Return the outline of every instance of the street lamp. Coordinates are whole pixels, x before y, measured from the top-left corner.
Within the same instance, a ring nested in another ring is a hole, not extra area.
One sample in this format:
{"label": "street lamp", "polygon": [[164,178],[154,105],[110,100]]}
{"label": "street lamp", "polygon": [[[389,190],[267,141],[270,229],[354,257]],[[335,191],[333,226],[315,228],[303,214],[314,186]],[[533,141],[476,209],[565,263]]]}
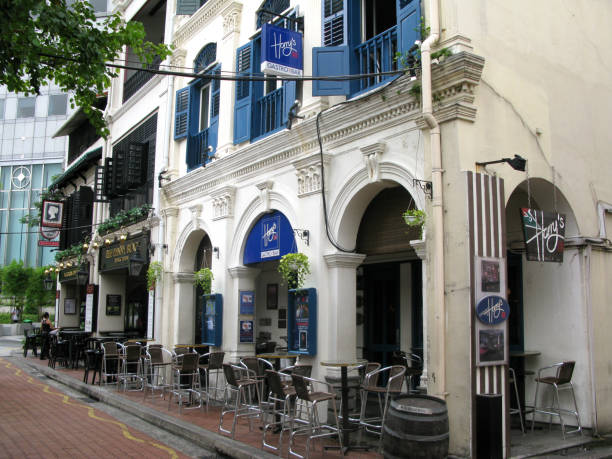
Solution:
{"label": "street lamp", "polygon": [[135,277],[139,276],[145,263],[145,261],[139,254],[135,254],[130,257],[129,262],[128,270],[129,276]]}
{"label": "street lamp", "polygon": [[51,291],[53,289],[53,285],[54,283],[50,276],[48,276],[44,278],[43,282],[45,290]]}

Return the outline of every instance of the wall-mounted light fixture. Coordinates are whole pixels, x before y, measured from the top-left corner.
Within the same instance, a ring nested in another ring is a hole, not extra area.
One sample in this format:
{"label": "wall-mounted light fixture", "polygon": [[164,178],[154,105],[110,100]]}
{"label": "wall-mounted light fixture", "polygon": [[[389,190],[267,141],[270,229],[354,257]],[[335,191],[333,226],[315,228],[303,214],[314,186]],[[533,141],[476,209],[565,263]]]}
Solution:
{"label": "wall-mounted light fixture", "polygon": [[119,237],[120,241],[126,241],[128,237],[128,233],[126,232],[122,232]]}
{"label": "wall-mounted light fixture", "polygon": [[105,238],[104,242],[107,246],[113,243],[114,239],[115,238],[113,238],[107,237],[109,238]]}
{"label": "wall-mounted light fixture", "polygon": [[77,273],[77,281],[78,285],[86,285],[89,279],[89,273],[86,267],[87,266],[83,264],[79,267],[79,271]]}
{"label": "wall-mounted light fixture", "polygon": [[476,162],[476,165],[483,167],[490,164],[494,164],[506,162],[515,170],[520,171],[525,171],[525,168],[527,160],[520,156],[515,154],[513,158],[503,158],[499,160],[490,161],[484,162]]}
{"label": "wall-mounted light fixture", "polygon": [[309,244],[309,230],[305,229],[293,229],[294,233],[302,240],[303,240],[308,247]]}
{"label": "wall-mounted light fixture", "polygon": [[64,263],[62,262],[59,263],[59,268],[62,269],[64,268]]}
{"label": "wall-mounted light fixture", "polygon": [[213,254],[215,254],[217,259],[219,259],[219,247],[213,247],[212,250],[213,250]]}
{"label": "wall-mounted light fixture", "polygon": [[45,277],[43,281],[44,289],[50,291],[53,289],[54,280],[51,278],[51,274],[50,270],[45,270]]}
{"label": "wall-mounted light fixture", "polygon": [[145,263],[145,261],[139,254],[135,254],[130,257],[129,261],[128,270],[129,275],[133,277],[138,277],[140,274]]}
{"label": "wall-mounted light fixture", "polygon": [[167,254],[168,245],[166,244],[151,244],[149,247],[149,256],[152,258],[154,256],[155,250],[156,245],[163,249]]}

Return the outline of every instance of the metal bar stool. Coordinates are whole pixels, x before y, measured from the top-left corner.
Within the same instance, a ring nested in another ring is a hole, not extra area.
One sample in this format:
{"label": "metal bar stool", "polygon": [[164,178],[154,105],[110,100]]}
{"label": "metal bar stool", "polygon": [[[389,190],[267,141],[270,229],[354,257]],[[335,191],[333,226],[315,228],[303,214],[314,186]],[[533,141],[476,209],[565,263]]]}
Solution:
{"label": "metal bar stool", "polygon": [[[567,361],[544,367],[539,369],[536,380],[536,390],[534,400],[534,404],[531,429],[533,432],[536,413],[549,414],[549,426],[552,426],[552,416],[558,416],[560,420],[561,428],[564,440],[566,434],[579,432],[582,436],[582,427],[580,421],[576,400],[571,380],[575,364],[575,361]],[[540,383],[549,385],[554,388],[553,399],[550,406],[538,406],[538,395]],[[563,390],[571,391],[571,394],[574,406],[574,410],[560,407],[559,394]],[[565,423],[563,418],[563,414],[576,416],[577,428],[570,431],[565,432]]]}
{"label": "metal bar stool", "polygon": [[509,382],[510,390],[514,392],[515,397],[517,406],[517,408],[510,408],[509,413],[510,415],[517,414],[519,415],[520,424],[522,433],[525,433],[524,423],[522,409],[518,392],[517,383],[515,372],[513,368],[509,367],[508,369],[509,373]]}
{"label": "metal bar stool", "polygon": [[[254,405],[252,400],[247,397],[250,393],[249,389],[254,387],[256,391],[258,402],[262,399],[259,393],[259,384],[250,371],[243,367],[224,363],[223,368],[226,381],[224,404],[221,413],[218,429],[221,432],[231,435],[232,439],[235,437],[236,425],[239,417],[246,417],[249,421],[249,428],[252,430],[251,422],[253,417],[259,417],[261,414],[261,405]],[[228,414],[233,414],[233,418],[231,431],[223,427],[223,418]],[[235,402],[233,407],[231,401],[233,396]]]}

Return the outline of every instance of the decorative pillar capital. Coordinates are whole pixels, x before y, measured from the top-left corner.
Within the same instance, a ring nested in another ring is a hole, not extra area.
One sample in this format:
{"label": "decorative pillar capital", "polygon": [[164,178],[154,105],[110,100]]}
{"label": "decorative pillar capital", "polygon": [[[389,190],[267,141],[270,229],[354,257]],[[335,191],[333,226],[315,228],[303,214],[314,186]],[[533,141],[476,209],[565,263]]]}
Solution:
{"label": "decorative pillar capital", "polygon": [[323,257],[325,260],[328,267],[333,268],[352,268],[356,269],[363,261],[366,257],[366,254],[350,253],[337,252],[333,253],[325,254]]}
{"label": "decorative pillar capital", "polygon": [[181,48],[179,49],[175,49],[172,54],[170,58],[170,61],[171,65],[178,67],[184,67],[185,65],[186,55],[187,53],[185,49]]}
{"label": "decorative pillar capital", "polygon": [[235,186],[225,186],[211,193],[213,209],[213,220],[217,220],[232,217],[236,190]]}
{"label": "decorative pillar capital", "polygon": [[173,273],[173,279],[175,283],[193,283],[194,281],[194,273],[191,273],[180,272],[176,273]]}
{"label": "decorative pillar capital", "polygon": [[256,268],[246,267],[248,266],[239,265],[241,266],[236,266],[228,268],[228,271],[232,278],[239,279],[245,279],[254,278],[258,276],[261,270]]}
{"label": "decorative pillar capital", "polygon": [[238,3],[233,2],[229,7],[222,12],[223,18],[223,40],[229,35],[240,30],[241,20],[241,15],[242,5]]}
{"label": "decorative pillar capital", "polygon": [[[298,197],[304,197],[322,191],[322,167],[319,154],[318,153],[292,163],[292,164],[296,170],[296,174],[298,183],[298,189],[297,193]],[[324,153],[323,157],[324,165],[328,164],[330,160],[330,156]]]}

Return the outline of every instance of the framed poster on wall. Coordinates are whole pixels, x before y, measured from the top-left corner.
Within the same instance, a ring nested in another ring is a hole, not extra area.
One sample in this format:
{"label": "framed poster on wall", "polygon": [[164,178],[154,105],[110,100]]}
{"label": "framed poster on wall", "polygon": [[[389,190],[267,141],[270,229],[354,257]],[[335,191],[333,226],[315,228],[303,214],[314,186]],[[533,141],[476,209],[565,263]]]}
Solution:
{"label": "framed poster on wall", "polygon": [[251,291],[241,290],[239,293],[240,315],[253,315],[255,306],[255,292]]}
{"label": "framed poster on wall", "polygon": [[69,314],[76,314],[76,299],[74,298],[65,298],[64,301],[64,314],[68,315]]}
{"label": "framed poster on wall", "polygon": [[268,310],[276,310],[278,307],[278,284],[267,284],[267,288],[266,293],[267,293],[266,300],[266,306]]}
{"label": "framed poster on wall", "polygon": [[121,315],[121,294],[106,294],[106,315]]}
{"label": "framed poster on wall", "polygon": [[240,320],[240,343],[254,343],[254,320]]}

